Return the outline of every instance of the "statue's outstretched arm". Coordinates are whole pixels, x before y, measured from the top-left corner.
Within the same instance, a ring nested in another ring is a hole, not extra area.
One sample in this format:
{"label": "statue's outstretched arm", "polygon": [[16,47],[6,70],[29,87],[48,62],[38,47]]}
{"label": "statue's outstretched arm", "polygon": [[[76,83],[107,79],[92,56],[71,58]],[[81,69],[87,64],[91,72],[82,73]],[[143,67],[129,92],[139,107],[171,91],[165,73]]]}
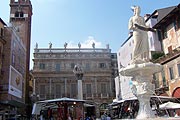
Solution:
{"label": "statue's outstretched arm", "polygon": [[156,30],[152,28],[148,27],[146,27],[136,24],[134,24],[136,28],[141,29],[139,30],[147,31],[156,32]]}

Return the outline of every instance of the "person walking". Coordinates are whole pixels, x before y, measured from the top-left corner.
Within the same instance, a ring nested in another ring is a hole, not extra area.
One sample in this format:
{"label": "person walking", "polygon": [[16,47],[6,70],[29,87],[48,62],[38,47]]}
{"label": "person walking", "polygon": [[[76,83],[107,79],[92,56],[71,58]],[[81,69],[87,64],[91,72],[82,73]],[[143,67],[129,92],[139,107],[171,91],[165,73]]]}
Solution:
{"label": "person walking", "polygon": [[106,120],[111,120],[111,118],[109,114],[108,114],[106,118]]}

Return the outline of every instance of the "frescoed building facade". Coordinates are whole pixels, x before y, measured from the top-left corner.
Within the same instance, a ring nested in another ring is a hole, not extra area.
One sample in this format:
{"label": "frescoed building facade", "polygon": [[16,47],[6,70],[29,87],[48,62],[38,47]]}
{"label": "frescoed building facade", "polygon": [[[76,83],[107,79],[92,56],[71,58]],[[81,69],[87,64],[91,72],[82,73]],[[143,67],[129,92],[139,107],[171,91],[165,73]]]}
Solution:
{"label": "frescoed building facade", "polygon": [[172,9],[164,15],[154,27],[155,28],[160,30],[159,33],[159,39],[161,42],[163,49],[163,51],[165,55],[154,61],[163,65],[163,71],[155,76],[158,81],[156,83],[159,89],[155,92],[160,95],[164,95],[172,97],[180,98],[180,54],[180,16],[179,18],[180,10],[180,3],[179,5],[172,7]]}

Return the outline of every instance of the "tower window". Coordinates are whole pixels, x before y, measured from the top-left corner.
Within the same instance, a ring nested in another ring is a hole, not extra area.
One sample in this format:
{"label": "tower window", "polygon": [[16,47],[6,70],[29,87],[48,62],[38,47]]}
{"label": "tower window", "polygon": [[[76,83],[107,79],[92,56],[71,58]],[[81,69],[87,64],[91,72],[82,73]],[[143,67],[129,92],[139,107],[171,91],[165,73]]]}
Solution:
{"label": "tower window", "polygon": [[15,13],[15,17],[24,17],[24,16],[23,12],[20,12],[16,11]]}
{"label": "tower window", "polygon": [[13,1],[18,2],[20,0],[15,0]]}
{"label": "tower window", "polygon": [[21,12],[19,13],[20,17],[23,17],[23,12]]}
{"label": "tower window", "polygon": [[19,12],[16,11],[15,13],[15,17],[19,17]]}

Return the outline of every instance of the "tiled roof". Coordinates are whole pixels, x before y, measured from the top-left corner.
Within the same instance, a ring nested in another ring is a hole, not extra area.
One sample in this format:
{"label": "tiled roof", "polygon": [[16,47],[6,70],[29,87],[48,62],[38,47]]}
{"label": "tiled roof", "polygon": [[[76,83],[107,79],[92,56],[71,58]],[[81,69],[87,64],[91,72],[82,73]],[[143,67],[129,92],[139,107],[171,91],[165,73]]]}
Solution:
{"label": "tiled roof", "polygon": [[0,22],[4,24],[5,25],[7,24],[0,18]]}

